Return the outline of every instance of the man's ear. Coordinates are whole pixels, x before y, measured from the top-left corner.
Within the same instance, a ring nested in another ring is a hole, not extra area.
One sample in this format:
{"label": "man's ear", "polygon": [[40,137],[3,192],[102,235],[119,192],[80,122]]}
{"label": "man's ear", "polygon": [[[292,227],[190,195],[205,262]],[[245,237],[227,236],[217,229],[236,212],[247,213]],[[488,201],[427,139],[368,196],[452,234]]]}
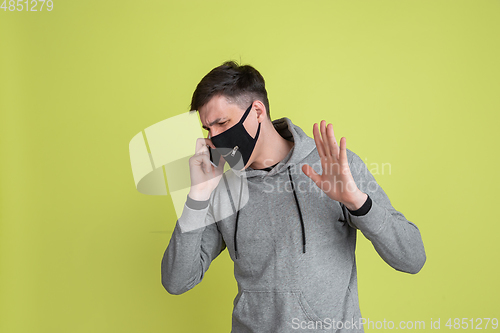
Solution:
{"label": "man's ear", "polygon": [[256,110],[259,122],[263,122],[267,117],[267,111],[265,106],[260,100],[256,100],[253,105],[255,110]]}

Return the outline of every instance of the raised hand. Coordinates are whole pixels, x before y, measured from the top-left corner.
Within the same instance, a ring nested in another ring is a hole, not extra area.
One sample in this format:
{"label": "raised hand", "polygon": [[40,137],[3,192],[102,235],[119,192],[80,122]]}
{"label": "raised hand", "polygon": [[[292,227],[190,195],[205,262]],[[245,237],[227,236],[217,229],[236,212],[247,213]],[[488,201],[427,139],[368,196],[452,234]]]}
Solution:
{"label": "raised hand", "polygon": [[321,189],[332,199],[342,203],[350,210],[355,210],[360,208],[367,199],[367,194],[360,191],[355,183],[349,168],[346,150],[346,138],[342,137],[340,141],[340,148],[337,142],[334,133],[332,124],[326,125],[326,121],[322,119],[319,130],[317,122],[313,126],[313,134],[319,156],[321,161],[322,171],[321,175],[317,174],[311,166],[305,164],[301,170],[310,178],[314,181],[317,186]]}

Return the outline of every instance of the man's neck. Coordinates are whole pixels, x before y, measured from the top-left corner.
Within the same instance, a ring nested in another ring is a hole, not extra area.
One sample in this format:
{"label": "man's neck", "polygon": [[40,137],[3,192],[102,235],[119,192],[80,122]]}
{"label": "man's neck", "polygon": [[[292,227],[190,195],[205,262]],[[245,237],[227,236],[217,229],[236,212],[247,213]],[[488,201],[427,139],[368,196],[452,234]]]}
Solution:
{"label": "man's neck", "polygon": [[262,135],[263,133],[261,131],[262,139],[259,143],[259,147],[261,151],[257,158],[250,166],[250,168],[255,169],[263,169],[274,165],[283,160],[287,155],[290,151],[294,144],[293,142],[286,140],[278,133],[270,121],[268,124],[269,130],[265,131],[266,135]]}

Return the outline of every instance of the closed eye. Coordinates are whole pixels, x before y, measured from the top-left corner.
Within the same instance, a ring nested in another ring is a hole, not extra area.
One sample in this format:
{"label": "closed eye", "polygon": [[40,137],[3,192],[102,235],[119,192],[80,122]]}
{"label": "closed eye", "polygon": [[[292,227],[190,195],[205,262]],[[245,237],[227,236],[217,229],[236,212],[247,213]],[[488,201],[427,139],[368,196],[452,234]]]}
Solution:
{"label": "closed eye", "polygon": [[[213,125],[221,126],[226,125],[229,121],[230,120],[222,121],[222,119],[217,119],[209,124],[212,126]],[[211,131],[210,130],[208,127],[204,126],[201,127],[207,131]]]}

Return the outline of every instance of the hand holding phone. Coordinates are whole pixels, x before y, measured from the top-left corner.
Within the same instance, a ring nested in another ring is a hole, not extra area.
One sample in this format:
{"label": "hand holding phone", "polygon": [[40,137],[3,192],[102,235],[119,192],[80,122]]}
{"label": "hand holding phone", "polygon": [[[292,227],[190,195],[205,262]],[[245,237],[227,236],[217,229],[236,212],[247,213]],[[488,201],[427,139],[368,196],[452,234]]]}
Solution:
{"label": "hand holding phone", "polygon": [[208,138],[197,138],[195,153],[189,160],[191,184],[191,188],[188,195],[195,200],[207,200],[210,196],[211,192],[215,189],[219,182],[223,173],[224,167],[223,159],[219,153]]}

